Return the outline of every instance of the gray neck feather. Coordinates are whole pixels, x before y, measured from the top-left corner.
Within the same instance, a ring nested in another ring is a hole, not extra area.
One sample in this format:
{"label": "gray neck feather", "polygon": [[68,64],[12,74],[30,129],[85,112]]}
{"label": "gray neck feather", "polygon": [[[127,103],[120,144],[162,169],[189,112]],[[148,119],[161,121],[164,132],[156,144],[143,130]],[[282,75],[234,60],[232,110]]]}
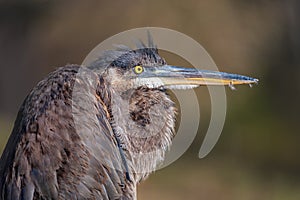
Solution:
{"label": "gray neck feather", "polygon": [[117,90],[112,90],[111,99],[111,110],[113,118],[112,123],[116,136],[120,141],[120,145],[124,152],[129,170],[133,177],[135,182],[138,182],[146,177],[160,165],[164,159],[165,152],[170,148],[171,141],[174,136],[175,116],[176,110],[173,103],[164,91],[145,88],[139,88],[136,90],[131,90],[124,93],[118,93]]}

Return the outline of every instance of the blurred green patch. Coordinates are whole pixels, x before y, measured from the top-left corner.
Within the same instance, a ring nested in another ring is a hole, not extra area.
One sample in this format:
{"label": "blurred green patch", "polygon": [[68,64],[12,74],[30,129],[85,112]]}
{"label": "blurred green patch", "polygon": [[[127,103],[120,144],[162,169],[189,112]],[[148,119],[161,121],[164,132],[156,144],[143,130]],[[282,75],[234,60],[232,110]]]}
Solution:
{"label": "blurred green patch", "polygon": [[193,200],[205,199],[214,200],[254,200],[252,199],[263,200],[267,199],[276,200],[296,200],[300,199],[300,195],[299,191],[300,183],[299,181],[292,181],[280,173],[276,173],[272,176],[267,178],[258,171],[240,163],[233,162],[231,158],[213,159],[211,157],[205,159],[192,161],[183,159],[176,162],[170,166],[157,172],[150,176],[149,180],[142,184],[138,191],[138,199],[143,200],[157,199],[172,200],[180,200],[184,199]]}
{"label": "blurred green patch", "polygon": [[6,144],[13,127],[13,123],[12,120],[9,119],[5,117],[1,116],[0,117],[0,154],[2,154],[2,152]]}

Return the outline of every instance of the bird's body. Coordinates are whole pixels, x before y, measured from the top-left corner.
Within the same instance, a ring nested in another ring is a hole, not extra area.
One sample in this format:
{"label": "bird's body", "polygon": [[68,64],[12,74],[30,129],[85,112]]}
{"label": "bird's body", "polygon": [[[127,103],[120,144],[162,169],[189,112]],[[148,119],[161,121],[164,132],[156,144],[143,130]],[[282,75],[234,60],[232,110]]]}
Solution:
{"label": "bird's body", "polygon": [[[112,152],[99,152],[100,146],[93,153],[93,148],[87,148],[85,142],[77,132],[72,113],[72,89],[75,83],[79,66],[71,65],[59,69],[51,74],[36,87],[25,100],[20,111],[8,145],[15,147],[4,151],[1,161],[1,177],[0,188],[2,189],[3,199],[94,199],[135,199],[135,184],[142,179],[137,174],[132,176],[131,180],[127,180],[126,175],[122,169],[122,163],[114,169],[108,164],[101,160],[108,155],[113,155]],[[88,110],[79,111],[85,115],[85,126],[89,126],[85,133],[89,138],[100,137],[99,141],[108,141],[108,145],[112,145],[111,149],[116,150],[118,145],[113,132],[110,109],[111,105],[108,85],[104,83],[105,80],[90,72],[89,76],[93,76],[97,86],[93,91],[88,91],[95,96],[92,103],[96,107],[95,112]],[[172,112],[173,106],[172,101],[159,102],[166,94],[160,90],[152,90],[145,88],[135,90],[131,100],[136,110],[132,113],[132,119],[143,128],[149,123],[148,111],[157,103],[165,103]],[[143,146],[155,147],[161,144],[145,145],[149,142],[153,143],[158,140],[141,141],[133,138],[127,147],[139,152],[140,148],[146,151],[150,151]],[[156,98],[151,100],[151,104],[147,105],[148,99],[153,97],[152,92]],[[99,120],[100,126],[94,122],[96,116]],[[91,84],[84,87],[93,88]],[[92,129],[98,129],[95,133]],[[96,143],[92,145],[104,145]],[[120,160],[116,157],[111,159]]]}
{"label": "bird's body", "polygon": [[[0,160],[0,200],[35,199],[136,199],[136,187],[139,182],[144,179],[163,161],[165,152],[169,147],[174,136],[175,118],[176,110],[165,89],[165,82],[159,83],[152,81],[156,77],[149,76],[157,66],[164,79],[167,75],[161,71],[166,64],[155,48],[146,48],[146,49],[128,52],[107,63],[100,74],[98,67],[103,64],[103,60],[97,61],[86,70],[77,65],[68,65],[53,72],[38,84],[26,98],[18,114],[12,133]],[[184,71],[184,75],[192,72]],[[187,85],[192,83],[183,82]]]}

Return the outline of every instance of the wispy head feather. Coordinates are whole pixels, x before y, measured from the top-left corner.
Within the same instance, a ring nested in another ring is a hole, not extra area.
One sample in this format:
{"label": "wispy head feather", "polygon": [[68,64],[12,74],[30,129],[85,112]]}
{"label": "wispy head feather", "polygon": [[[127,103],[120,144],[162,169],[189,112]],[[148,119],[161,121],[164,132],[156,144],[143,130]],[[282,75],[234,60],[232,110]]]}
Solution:
{"label": "wispy head feather", "polygon": [[148,31],[148,46],[141,40],[136,41],[136,48],[132,49],[125,45],[120,44],[116,45],[114,50],[109,50],[102,52],[98,59],[93,62],[87,67],[93,70],[104,70],[108,67],[112,66],[124,68],[132,67],[132,66],[140,64],[162,64],[160,65],[166,64],[165,60],[159,56],[158,51],[151,35]]}

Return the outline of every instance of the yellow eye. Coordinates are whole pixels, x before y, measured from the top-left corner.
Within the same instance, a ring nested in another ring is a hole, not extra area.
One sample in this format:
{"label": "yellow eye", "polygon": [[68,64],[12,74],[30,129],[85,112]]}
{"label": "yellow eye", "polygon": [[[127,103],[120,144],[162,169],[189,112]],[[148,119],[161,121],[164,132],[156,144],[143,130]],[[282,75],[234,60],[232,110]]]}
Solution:
{"label": "yellow eye", "polygon": [[139,74],[143,72],[144,71],[143,67],[138,65],[139,66],[135,66],[134,68],[134,72],[137,74]]}

